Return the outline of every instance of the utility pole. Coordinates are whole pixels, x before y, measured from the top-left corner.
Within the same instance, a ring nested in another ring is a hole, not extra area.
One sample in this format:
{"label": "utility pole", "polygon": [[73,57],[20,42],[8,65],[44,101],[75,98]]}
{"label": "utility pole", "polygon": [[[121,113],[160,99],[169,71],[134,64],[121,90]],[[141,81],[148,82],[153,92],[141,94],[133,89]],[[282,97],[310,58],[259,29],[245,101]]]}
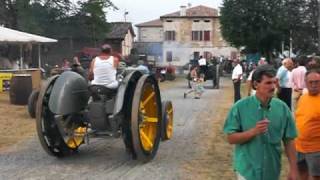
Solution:
{"label": "utility pole", "polygon": [[293,57],[292,56],[292,30],[290,30],[290,40],[289,38],[290,42],[289,54],[289,58]]}

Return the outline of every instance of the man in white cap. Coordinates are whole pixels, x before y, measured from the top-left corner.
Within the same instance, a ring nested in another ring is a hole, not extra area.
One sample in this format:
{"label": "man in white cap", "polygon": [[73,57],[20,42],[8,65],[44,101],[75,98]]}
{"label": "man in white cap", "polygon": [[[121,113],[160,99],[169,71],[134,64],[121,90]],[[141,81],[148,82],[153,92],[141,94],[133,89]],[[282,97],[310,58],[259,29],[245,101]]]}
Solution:
{"label": "man in white cap", "polygon": [[266,58],[265,57],[261,57],[258,63],[258,67],[260,65],[267,64]]}

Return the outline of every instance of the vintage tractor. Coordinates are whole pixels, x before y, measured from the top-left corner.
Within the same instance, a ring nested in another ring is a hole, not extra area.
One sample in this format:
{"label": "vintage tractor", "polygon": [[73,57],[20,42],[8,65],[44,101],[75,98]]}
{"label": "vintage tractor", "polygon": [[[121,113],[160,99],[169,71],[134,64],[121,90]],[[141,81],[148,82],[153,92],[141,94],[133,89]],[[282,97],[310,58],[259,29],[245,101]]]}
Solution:
{"label": "vintage tractor", "polygon": [[126,148],[133,158],[146,162],[154,158],[157,152],[160,140],[167,140],[172,137],[173,129],[173,110],[172,103],[168,101],[161,102],[160,92],[157,81],[153,76],[144,74],[138,71],[128,71],[124,70],[118,78],[121,85],[115,90],[97,85],[88,85],[87,81],[77,73],[70,71],[51,77],[42,85],[37,102],[36,117],[36,124],[38,136],[43,149],[49,154],[57,157],[61,157],[69,155],[77,151],[80,145],[88,142],[89,138],[100,137],[110,137],[117,138],[122,137]]}

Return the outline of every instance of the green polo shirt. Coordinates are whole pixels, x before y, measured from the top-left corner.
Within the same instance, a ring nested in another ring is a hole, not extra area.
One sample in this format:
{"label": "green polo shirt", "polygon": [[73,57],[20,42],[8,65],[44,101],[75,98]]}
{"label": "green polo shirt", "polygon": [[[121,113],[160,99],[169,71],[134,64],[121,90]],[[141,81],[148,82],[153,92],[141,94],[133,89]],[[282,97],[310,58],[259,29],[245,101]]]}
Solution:
{"label": "green polo shirt", "polygon": [[234,154],[233,165],[236,171],[248,180],[275,180],[279,179],[281,164],[281,140],[284,141],[295,138],[297,135],[295,126],[291,112],[285,103],[275,98],[271,99],[267,108],[263,108],[256,96],[251,96],[237,102],[231,109],[225,122],[224,129],[224,133],[229,134],[246,131],[254,127],[259,120],[266,118],[270,121],[267,133],[256,136],[244,144],[236,144]]}

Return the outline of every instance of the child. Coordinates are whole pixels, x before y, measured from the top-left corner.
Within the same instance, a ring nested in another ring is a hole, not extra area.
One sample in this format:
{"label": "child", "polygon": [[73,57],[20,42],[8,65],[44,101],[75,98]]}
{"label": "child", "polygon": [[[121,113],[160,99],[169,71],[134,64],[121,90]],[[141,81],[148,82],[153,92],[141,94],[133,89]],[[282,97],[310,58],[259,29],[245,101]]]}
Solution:
{"label": "child", "polygon": [[192,79],[191,84],[192,89],[184,93],[184,98],[186,98],[188,94],[192,93],[193,92],[195,96],[194,98],[196,99],[200,99],[200,97],[202,94],[204,90],[203,85],[204,80],[204,76],[202,73],[200,76],[198,72],[199,68],[198,66],[192,66],[190,74]]}
{"label": "child", "polygon": [[200,99],[201,96],[204,91],[203,83],[204,81],[204,74],[200,74],[200,77],[198,77],[196,82],[195,85],[195,99]]}

